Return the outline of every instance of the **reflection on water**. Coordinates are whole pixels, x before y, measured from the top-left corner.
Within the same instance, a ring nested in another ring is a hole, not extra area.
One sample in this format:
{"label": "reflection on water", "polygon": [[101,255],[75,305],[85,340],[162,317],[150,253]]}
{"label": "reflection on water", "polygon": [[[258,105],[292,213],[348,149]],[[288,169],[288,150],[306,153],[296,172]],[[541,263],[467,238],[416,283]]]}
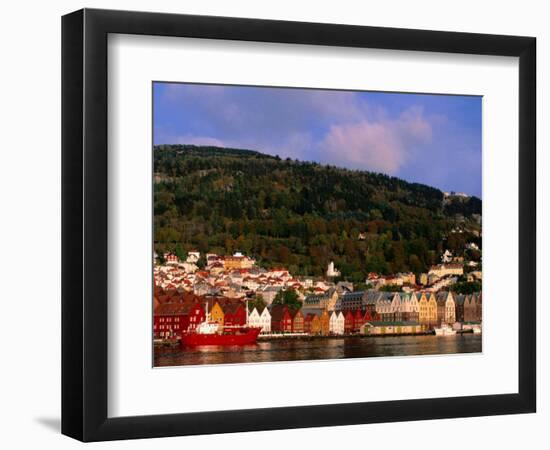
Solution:
{"label": "reflection on water", "polygon": [[468,334],[440,337],[431,335],[421,336],[373,337],[364,338],[354,337],[306,340],[260,341],[256,345],[241,346],[209,346],[190,348],[155,348],[154,366],[169,366],[238,363],[332,359],[390,356],[430,355],[441,354],[468,353],[481,352],[482,335]]}

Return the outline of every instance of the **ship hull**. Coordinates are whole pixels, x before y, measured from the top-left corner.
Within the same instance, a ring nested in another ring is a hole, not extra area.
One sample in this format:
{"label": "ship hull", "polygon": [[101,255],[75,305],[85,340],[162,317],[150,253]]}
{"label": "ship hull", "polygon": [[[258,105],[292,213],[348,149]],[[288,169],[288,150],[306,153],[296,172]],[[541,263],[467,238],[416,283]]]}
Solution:
{"label": "ship hull", "polygon": [[250,329],[230,333],[216,334],[204,334],[192,333],[184,334],[181,339],[182,346],[204,346],[208,345],[217,346],[224,346],[247,345],[256,343],[259,334],[261,330],[260,328],[248,328]]}

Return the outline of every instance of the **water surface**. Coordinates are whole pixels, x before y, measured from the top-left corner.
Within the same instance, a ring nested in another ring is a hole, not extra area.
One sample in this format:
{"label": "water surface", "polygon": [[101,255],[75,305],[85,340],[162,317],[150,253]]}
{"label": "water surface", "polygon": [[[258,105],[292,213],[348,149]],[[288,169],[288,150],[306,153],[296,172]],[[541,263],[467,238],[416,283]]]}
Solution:
{"label": "water surface", "polygon": [[378,337],[348,337],[310,340],[298,339],[263,341],[259,340],[257,344],[245,346],[209,346],[189,348],[175,347],[155,347],[154,366],[170,366],[239,363],[309,360],[398,356],[452,354],[482,352],[482,336],[472,334],[439,337],[434,335],[412,336]]}

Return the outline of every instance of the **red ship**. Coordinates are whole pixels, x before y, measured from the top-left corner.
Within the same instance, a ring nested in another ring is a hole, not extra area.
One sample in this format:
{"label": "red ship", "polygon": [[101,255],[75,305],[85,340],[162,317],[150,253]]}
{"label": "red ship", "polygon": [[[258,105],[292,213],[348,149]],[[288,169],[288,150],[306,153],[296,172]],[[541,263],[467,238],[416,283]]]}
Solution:
{"label": "red ship", "polygon": [[[210,320],[210,316],[208,312],[208,305],[206,305],[206,316],[205,320],[197,326],[195,330],[184,333],[181,338],[182,345],[187,346],[196,346],[211,345],[222,346],[243,345],[254,344],[261,330],[259,327],[251,327],[247,325],[243,326],[235,326],[227,327],[221,326],[216,322]],[[247,324],[248,322],[248,306],[247,309]]]}

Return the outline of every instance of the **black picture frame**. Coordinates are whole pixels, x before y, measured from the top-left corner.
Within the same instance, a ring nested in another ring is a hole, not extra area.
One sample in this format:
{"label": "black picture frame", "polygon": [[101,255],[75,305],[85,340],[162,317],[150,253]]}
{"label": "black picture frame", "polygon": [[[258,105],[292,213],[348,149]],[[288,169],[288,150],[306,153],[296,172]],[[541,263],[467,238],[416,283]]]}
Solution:
{"label": "black picture frame", "polygon": [[[85,9],[62,17],[62,433],[83,441],[93,441],[328,426],[536,412],[536,38],[525,37],[264,20]],[[305,406],[109,418],[107,414],[108,385],[107,292],[107,193],[107,38],[110,33],[301,44],[490,55],[514,56],[519,58],[519,323],[519,392],[507,394]]]}

